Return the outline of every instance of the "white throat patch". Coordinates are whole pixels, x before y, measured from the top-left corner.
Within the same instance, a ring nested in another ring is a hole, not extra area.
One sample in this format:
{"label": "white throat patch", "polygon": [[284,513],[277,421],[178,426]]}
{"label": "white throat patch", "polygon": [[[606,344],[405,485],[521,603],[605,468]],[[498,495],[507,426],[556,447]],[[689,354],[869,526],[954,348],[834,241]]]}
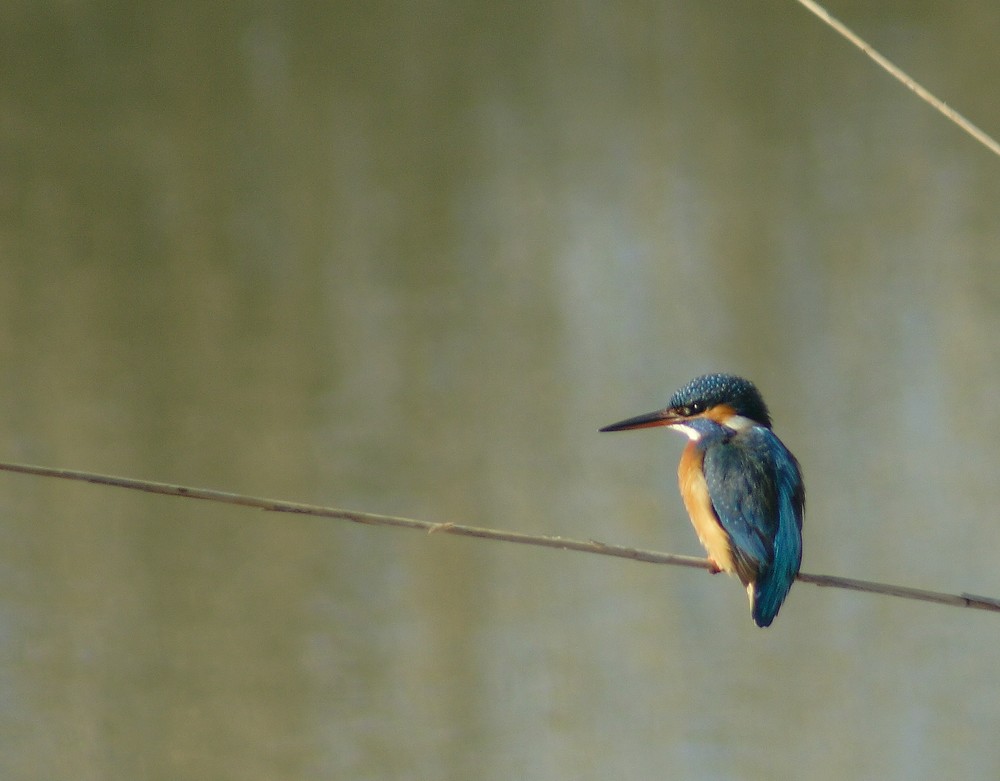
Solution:
{"label": "white throat patch", "polygon": [[701,438],[702,434],[701,432],[694,428],[681,423],[671,425],[670,427],[686,435],[691,441],[696,442]]}
{"label": "white throat patch", "polygon": [[[723,420],[718,423],[733,432],[738,432],[745,431],[760,424],[746,417],[738,415],[732,415]],[[671,425],[671,428],[683,433],[693,442],[697,442],[702,438],[703,433],[693,426],[686,425],[685,423],[676,423]]]}

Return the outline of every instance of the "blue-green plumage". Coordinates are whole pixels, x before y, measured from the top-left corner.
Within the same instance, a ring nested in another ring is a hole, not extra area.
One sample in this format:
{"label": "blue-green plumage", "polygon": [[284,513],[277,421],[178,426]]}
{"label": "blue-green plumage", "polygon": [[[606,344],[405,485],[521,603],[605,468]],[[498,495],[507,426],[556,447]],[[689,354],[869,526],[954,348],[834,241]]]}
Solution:
{"label": "blue-green plumage", "polygon": [[733,375],[715,374],[697,378],[675,393],[666,409],[622,421],[601,430],[608,431],[655,426],[671,426],[685,433],[691,440],[681,460],[679,473],[682,496],[699,536],[717,567],[736,574],[749,592],[753,620],[759,626],[770,626],[798,572],[801,559],[801,530],[804,501],[804,488],[797,460],[772,432],[768,409],[753,383]]}
{"label": "blue-green plumage", "polygon": [[706,417],[686,424],[701,435],[693,446],[703,454],[702,467],[710,501],[717,520],[728,536],[736,573],[751,590],[752,617],[759,626],[767,626],[773,621],[798,571],[801,558],[801,525],[804,494],[798,465],[793,456],[769,429],[758,425],[735,431]]}

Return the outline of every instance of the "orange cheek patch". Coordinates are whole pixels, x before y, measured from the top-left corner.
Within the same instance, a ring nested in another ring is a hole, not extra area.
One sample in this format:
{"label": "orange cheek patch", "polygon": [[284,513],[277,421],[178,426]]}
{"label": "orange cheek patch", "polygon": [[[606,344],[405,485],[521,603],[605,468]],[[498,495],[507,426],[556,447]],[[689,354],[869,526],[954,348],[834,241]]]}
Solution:
{"label": "orange cheek patch", "polygon": [[723,425],[732,417],[736,415],[735,409],[727,404],[720,404],[706,411],[702,416],[708,419]]}

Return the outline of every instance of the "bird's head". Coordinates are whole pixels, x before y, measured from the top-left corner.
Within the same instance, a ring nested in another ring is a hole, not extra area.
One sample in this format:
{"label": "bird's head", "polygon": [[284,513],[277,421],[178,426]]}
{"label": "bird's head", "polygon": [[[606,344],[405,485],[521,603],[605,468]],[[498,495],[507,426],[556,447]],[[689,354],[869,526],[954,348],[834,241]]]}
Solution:
{"label": "bird's head", "polygon": [[705,426],[720,425],[732,430],[740,430],[755,425],[771,428],[769,411],[760,393],[754,384],[748,380],[733,375],[716,373],[701,376],[692,380],[673,394],[666,408],[650,413],[627,419],[600,429],[605,432],[660,426],[676,426],[694,440],[705,434]]}

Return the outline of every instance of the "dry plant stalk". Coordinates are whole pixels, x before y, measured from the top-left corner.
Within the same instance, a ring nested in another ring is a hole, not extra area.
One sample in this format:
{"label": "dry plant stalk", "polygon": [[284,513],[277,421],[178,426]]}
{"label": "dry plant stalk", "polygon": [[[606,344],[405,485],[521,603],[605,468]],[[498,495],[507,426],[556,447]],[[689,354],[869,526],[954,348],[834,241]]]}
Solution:
{"label": "dry plant stalk", "polygon": [[[366,525],[389,526],[420,530],[430,534],[449,534],[617,557],[651,563],[711,570],[709,559],[620,546],[592,540],[579,540],[553,536],[543,536],[456,524],[451,522],[439,523],[251,496],[215,490],[80,471],[14,463],[0,463],[0,471],[71,480],[125,489],[249,507],[269,511],[338,519]],[[951,594],[876,582],[799,572],[797,580],[819,586],[866,592],[952,606],[1000,612],[1000,599],[967,594]]]}

